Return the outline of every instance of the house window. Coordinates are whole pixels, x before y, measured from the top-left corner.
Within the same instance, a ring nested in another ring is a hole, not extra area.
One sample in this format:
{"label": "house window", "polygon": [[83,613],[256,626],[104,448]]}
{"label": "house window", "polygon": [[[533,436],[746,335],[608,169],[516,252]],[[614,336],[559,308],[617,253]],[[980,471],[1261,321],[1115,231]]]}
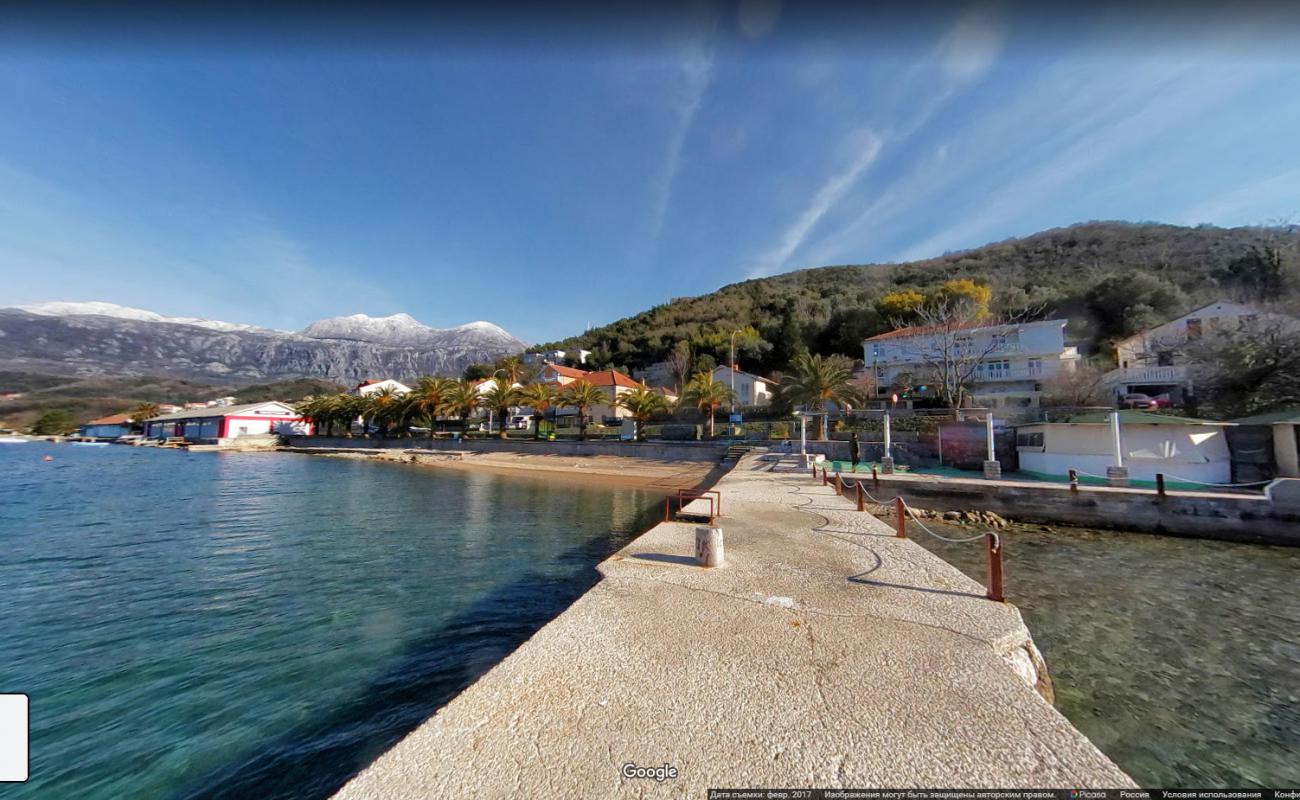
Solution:
{"label": "house window", "polygon": [[1028,360],[1028,370],[1030,375],[1039,375],[1042,371],[1042,359],[1032,358]]}
{"label": "house window", "polygon": [[1172,351],[1165,350],[1157,352],[1157,358],[1156,360],[1157,366],[1173,366],[1174,359],[1174,355]]}
{"label": "house window", "polygon": [[992,334],[992,341],[994,349],[1004,349],[1007,344],[1007,338],[1005,334]]}
{"label": "house window", "polygon": [[1041,432],[1035,432],[1033,433],[1021,433],[1017,434],[1017,447],[1043,447],[1044,441],[1044,434]]}

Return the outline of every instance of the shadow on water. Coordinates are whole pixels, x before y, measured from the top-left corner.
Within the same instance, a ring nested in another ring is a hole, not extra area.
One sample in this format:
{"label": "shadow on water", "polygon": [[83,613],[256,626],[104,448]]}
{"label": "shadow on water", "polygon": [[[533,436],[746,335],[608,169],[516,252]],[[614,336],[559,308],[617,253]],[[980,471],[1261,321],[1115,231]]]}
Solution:
{"label": "shadow on water", "polygon": [[558,615],[599,580],[595,565],[654,524],[654,508],[641,512],[632,531],[613,531],[564,552],[557,560],[573,572],[567,580],[534,571],[487,594],[453,623],[435,628],[412,643],[394,667],[358,691],[351,701],[305,722],[277,739],[265,743],[258,756],[220,768],[198,779],[176,796],[196,800],[218,800],[226,798],[323,798],[329,796]]}

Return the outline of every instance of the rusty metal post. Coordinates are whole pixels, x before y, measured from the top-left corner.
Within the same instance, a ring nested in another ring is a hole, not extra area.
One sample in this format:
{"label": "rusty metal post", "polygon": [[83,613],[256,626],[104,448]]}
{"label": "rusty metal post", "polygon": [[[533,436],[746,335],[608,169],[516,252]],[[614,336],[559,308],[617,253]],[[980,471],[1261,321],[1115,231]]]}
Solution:
{"label": "rusty metal post", "polygon": [[906,538],[906,511],[904,501],[901,495],[895,498],[896,534],[897,538]]}
{"label": "rusty metal post", "polygon": [[864,491],[862,487],[860,479],[856,484],[857,511],[861,512],[865,512],[865,504]]}
{"label": "rusty metal post", "polygon": [[810,467],[812,475],[815,480],[817,476],[817,469],[815,464],[811,464]]}
{"label": "rusty metal post", "polygon": [[842,496],[843,492],[843,484],[841,474],[838,470],[835,474],[835,490],[836,494]]}
{"label": "rusty metal post", "polygon": [[1069,469],[1068,473],[1071,493],[1077,493],[1079,489],[1079,483],[1077,471],[1074,469]]}
{"label": "rusty metal post", "polygon": [[873,462],[871,473],[872,471],[873,488],[879,491],[879,477],[877,469],[877,465]]}
{"label": "rusty metal post", "polygon": [[826,469],[823,466],[822,473],[822,486],[828,485],[829,482]]}
{"label": "rusty metal post", "polygon": [[1163,473],[1156,473],[1156,487],[1158,496],[1163,499],[1166,495],[1165,476]]}
{"label": "rusty metal post", "polygon": [[664,514],[664,522],[670,522],[670,507],[671,497],[666,495],[665,499]]}
{"label": "rusty metal post", "polygon": [[986,534],[986,539],[988,554],[988,576],[987,595],[988,599],[998,602],[1004,601],[1003,584],[1003,557],[1001,541],[997,535],[991,532]]}

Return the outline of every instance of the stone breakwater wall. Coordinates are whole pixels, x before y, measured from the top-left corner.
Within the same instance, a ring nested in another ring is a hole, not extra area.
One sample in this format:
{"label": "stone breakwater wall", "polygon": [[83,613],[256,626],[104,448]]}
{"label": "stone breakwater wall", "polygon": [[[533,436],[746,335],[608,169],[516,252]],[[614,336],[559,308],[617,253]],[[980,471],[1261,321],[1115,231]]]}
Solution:
{"label": "stone breakwater wall", "polygon": [[861,479],[867,492],[885,502],[900,494],[915,508],[941,512],[977,509],[993,511],[1014,521],[1063,524],[1252,543],[1300,546],[1300,479],[1279,479],[1262,494],[1170,491],[1163,497],[1151,489],[1080,486],[1075,492],[1066,485],[1043,483],[881,475],[876,483],[869,475],[859,474],[849,479]]}
{"label": "stone breakwater wall", "polygon": [[602,441],[536,441],[520,439],[472,439],[457,441],[448,439],[406,438],[359,438],[314,436],[287,436],[289,447],[304,449],[331,448],[344,450],[383,449],[486,453],[515,453],[531,455],[590,456],[614,456],[660,460],[717,461],[726,452],[727,444],[707,442],[700,443],[688,442],[677,443]]}
{"label": "stone breakwater wall", "polygon": [[[697,522],[682,519],[658,524],[599,566],[602,579],[592,590],[346,785],[341,798],[528,797],[687,798],[723,786],[945,786],[982,788],[1036,786],[1134,787],[1134,783],[1051,706],[1046,666],[1014,605],[986,600],[983,587],[912,541],[895,537],[889,526],[804,475],[771,473],[763,461],[748,456],[715,486],[722,494],[723,567],[703,569],[693,559]],[[665,766],[666,780],[643,780],[635,767]]]}

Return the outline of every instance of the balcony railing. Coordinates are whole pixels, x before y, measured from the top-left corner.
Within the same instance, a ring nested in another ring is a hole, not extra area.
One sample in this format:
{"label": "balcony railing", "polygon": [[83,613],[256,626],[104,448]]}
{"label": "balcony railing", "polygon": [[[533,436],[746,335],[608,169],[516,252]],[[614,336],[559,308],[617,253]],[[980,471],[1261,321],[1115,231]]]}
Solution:
{"label": "balcony railing", "polygon": [[1167,365],[1165,366],[1151,366],[1120,368],[1109,371],[1104,377],[1104,383],[1111,385],[1141,383],[1177,383],[1185,381],[1187,377],[1187,369],[1185,365]]}

